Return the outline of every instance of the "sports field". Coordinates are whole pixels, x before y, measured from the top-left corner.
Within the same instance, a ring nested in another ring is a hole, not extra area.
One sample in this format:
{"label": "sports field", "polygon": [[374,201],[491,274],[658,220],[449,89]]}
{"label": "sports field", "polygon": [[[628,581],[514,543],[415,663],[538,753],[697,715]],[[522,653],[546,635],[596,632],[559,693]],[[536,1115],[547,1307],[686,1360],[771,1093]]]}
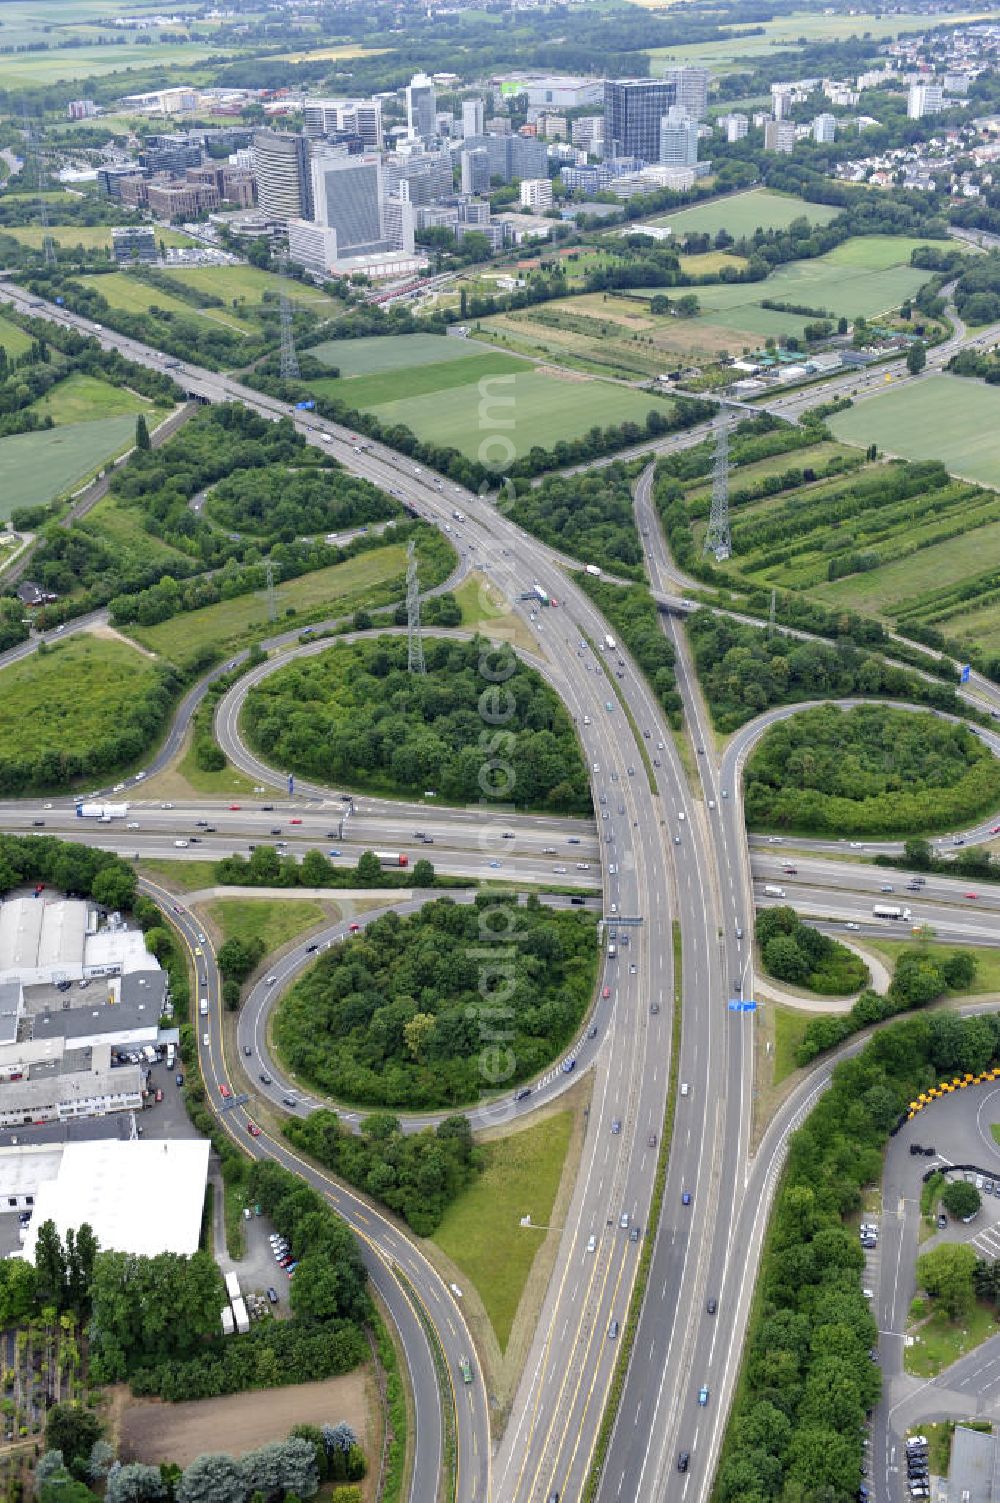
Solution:
{"label": "sports field", "polygon": [[643,423],[650,409],[669,411],[669,404],[628,388],[596,380],[529,368],[521,361],[518,370],[491,378],[488,391],[481,390],[479,381],[450,388],[446,401],[436,392],[385,402],[371,408],[382,422],[407,424],[420,438],[455,447],[468,457],[494,461],[502,454],[521,457],[536,445],[550,449],[558,440],[579,437],[595,424],[604,427],[627,420]]}
{"label": "sports field", "polygon": [[8,519],[15,508],[46,502],[61,492],[74,490],[107,460],[130,446],[134,440],[135,420],[133,415],[120,415],[91,422],[79,423],[0,439],[0,521]]}
{"label": "sports field", "polygon": [[1000,389],[960,377],[936,375],[907,386],[891,387],[828,420],[833,433],[843,441],[865,447],[874,441],[884,452],[910,459],[939,459],[953,473],[992,487],[1000,487]]}
{"label": "sports field", "polygon": [[152,411],[152,403],[124,387],[112,385],[108,382],[79,373],[73,373],[31,404],[31,410],[42,418],[49,416],[56,425],[81,424],[130,413],[147,412]]}
{"label": "sports field", "polygon": [[363,376],[473,357],[482,354],[481,348],[475,343],[460,337],[428,334],[404,335],[328,341],[310,348],[309,353],[323,362],[338,368],[345,377]]}
{"label": "sports field", "polygon": [[760,189],[709,201],[649,221],[658,226],[669,226],[677,238],[693,232],[713,234],[723,228],[736,238],[753,233],[756,228],[785,229],[796,219],[805,217],[811,223],[824,226],[841,211],[831,206],[808,203],[796,197]]}

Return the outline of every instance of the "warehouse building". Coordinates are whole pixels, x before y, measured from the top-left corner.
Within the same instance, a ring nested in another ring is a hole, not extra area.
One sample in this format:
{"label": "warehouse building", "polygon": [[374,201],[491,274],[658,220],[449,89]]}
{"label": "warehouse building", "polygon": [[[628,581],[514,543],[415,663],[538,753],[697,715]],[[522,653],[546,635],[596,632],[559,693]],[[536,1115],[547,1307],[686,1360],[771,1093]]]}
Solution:
{"label": "warehouse building", "polygon": [[[203,1139],[169,1141],[107,1141],[67,1143],[61,1152],[55,1176],[42,1179],[33,1190],[33,1214],[24,1245],[24,1257],[33,1262],[38,1228],[51,1218],[63,1240],[69,1228],[76,1229],[86,1222],[91,1226],[102,1249],[149,1256],[165,1252],[190,1255],[198,1249],[207,1176],[210,1143]],[[0,1150],[0,1182],[3,1177],[4,1150]]]}

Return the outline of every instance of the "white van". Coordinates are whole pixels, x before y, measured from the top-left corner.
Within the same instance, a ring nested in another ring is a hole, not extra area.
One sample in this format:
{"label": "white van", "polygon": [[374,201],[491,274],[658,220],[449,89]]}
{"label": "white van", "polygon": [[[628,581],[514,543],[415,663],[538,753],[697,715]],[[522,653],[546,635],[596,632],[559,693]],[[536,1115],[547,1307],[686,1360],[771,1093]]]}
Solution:
{"label": "white van", "polygon": [[188,848],[190,842],[186,839],[176,839],[174,843],[175,848]]}
{"label": "white van", "polygon": [[767,884],[764,889],[765,895],[773,897],[786,897],[785,889],[776,885]]}
{"label": "white van", "polygon": [[199,1014],[202,1016],[207,1016],[209,1008],[207,997],[201,997],[199,1003]]}

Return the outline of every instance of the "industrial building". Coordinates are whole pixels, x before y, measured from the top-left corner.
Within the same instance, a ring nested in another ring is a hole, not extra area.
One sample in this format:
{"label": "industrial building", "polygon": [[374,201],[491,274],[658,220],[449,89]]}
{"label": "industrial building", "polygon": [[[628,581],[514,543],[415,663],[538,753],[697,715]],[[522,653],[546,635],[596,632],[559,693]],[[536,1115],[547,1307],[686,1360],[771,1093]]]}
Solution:
{"label": "industrial building", "polygon": [[85,902],[66,899],[45,900],[41,898],[13,898],[0,904],[0,982],[18,982],[23,987],[78,981],[103,976],[119,976],[138,971],[157,972],[160,965],[146,949],[142,932],[127,929],[116,916],[100,929],[98,910]]}
{"label": "industrial building", "polygon": [[[149,1256],[165,1252],[190,1255],[198,1249],[207,1176],[210,1145],[206,1139],[69,1142],[62,1149],[53,1175],[53,1153],[40,1153],[35,1167],[40,1179],[32,1192],[33,1214],[24,1243],[24,1257],[33,1262],[39,1226],[51,1218],[63,1239],[67,1231],[89,1223],[102,1249]],[[0,1150],[0,1183],[5,1178],[5,1162],[12,1150]]]}

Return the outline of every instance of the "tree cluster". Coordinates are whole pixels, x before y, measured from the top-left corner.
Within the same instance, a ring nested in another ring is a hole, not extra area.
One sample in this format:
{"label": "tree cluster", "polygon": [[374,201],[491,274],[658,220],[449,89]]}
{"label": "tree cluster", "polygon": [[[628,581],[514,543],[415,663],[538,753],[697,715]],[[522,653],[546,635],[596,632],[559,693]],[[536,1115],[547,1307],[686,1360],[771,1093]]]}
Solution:
{"label": "tree cluster", "polygon": [[300,861],[294,854],[282,855],[271,845],[257,845],[249,859],[237,854],[223,858],[215,864],[215,878],[222,885],[253,886],[356,888],[405,888],[462,887],[471,885],[472,878],[447,877],[436,874],[433,864],[425,859],[417,860],[411,868],[384,867],[372,851],[363,852],[353,867],[337,866],[319,850],[309,850]]}
{"label": "tree cluster", "polygon": [[957,951],[941,959],[921,947],[903,951],[897,958],[887,994],[882,996],[870,990],[864,991],[847,1014],[816,1016],[810,1019],[796,1050],[796,1065],[803,1068],[819,1055],[836,1046],[856,1032],[886,1020],[901,1012],[925,1006],[948,993],[960,993],[968,990],[974,978],[976,966],[975,956],[968,952]]}
{"label": "tree cluster", "polygon": [[447,1117],[438,1127],[404,1135],[397,1119],[387,1114],[373,1114],[365,1119],[359,1134],[342,1125],[336,1112],[324,1108],[310,1114],[306,1119],[288,1118],[283,1131],[295,1147],[308,1153],[334,1173],[400,1215],[419,1236],[431,1236],[451,1202],[476,1179],[481,1163],[465,1116]]}
{"label": "tree cluster", "polygon": [[730,732],[769,707],[828,696],[841,698],[856,694],[903,699],[954,712],[961,708],[953,687],[934,683],[856,646],[852,640],[842,637],[834,643],[804,641],[785,634],[770,635],[765,630],[704,609],[692,614],[685,623],[699,677],[718,730]]}
{"label": "tree cluster", "polygon": [[638,579],[642,577],[642,550],[634,518],[630,480],[624,466],[617,464],[598,471],[567,476],[550,475],[539,486],[517,485],[514,502],[506,508],[511,520],[545,542],[618,575]]}
{"label": "tree cluster", "polygon": [[437,899],[409,918],[391,912],[367,926],[363,933],[326,952],[282,1000],[274,1022],[276,1044],[295,1074],[341,1102],[396,1109],[427,1109],[473,1102],[481,1093],[530,1077],[542,1070],[571,1039],[593,994],[596,954],[593,917],[577,911],[550,911],[533,898],[524,907],[503,906],[507,937],[503,962],[484,963],[483,951],[500,911],[494,898],[480,894],[473,904],[457,904],[448,898]]}
{"label": "tree cluster", "polygon": [[985,1016],[966,1020],[943,1012],[908,1019],[876,1035],[859,1054],[836,1064],[830,1087],[790,1141],[788,1163],[776,1198],[745,1354],[744,1373],[727,1434],[717,1482],[720,1503],[770,1503],[777,1497],[819,1497],[848,1503],[861,1481],[861,1444],[865,1417],[880,1395],[880,1372],[867,1355],[877,1339],[876,1323],[861,1292],[862,1250],[846,1219],[863,1208],[863,1187],[879,1179],[887,1136],[910,1100],[945,1074],[983,1070],[996,1059],[1000,1041],[1000,1020]]}
{"label": "tree cluster", "polygon": [[888,835],[958,827],[1000,805],[1000,762],[965,726],[924,713],[914,713],[885,706],[861,705],[847,710],[830,704],[807,710],[769,728],[752,753],[744,771],[747,827],[863,835]]}
{"label": "tree cluster", "polygon": [[116,854],[81,843],[66,841],[50,836],[19,836],[0,834],[0,897],[19,886],[42,882],[70,896],[91,898],[99,905],[114,909],[130,909],[135,901],[136,881],[134,869]]}
{"label": "tree cluster", "polygon": [[447,802],[463,804],[493,797],[518,806],[572,812],[587,812],[591,801],[571,722],[557,697],[534,671],[520,664],[510,647],[492,647],[479,637],[470,642],[428,640],[425,644],[426,675],[408,674],[406,639],[384,637],[347,644],[339,642],[319,656],[289,664],[253,688],[245,701],[244,724],[249,742],[267,760],[330,785],[347,779],[356,787],[386,790],[417,797],[432,788]]}
{"label": "tree cluster", "polygon": [[760,947],[765,971],[776,979],[803,986],[822,995],[846,995],[867,986],[870,976],[866,964],[845,946],[800,920],[792,907],[783,906],[759,911],[756,921],[756,938]]}

